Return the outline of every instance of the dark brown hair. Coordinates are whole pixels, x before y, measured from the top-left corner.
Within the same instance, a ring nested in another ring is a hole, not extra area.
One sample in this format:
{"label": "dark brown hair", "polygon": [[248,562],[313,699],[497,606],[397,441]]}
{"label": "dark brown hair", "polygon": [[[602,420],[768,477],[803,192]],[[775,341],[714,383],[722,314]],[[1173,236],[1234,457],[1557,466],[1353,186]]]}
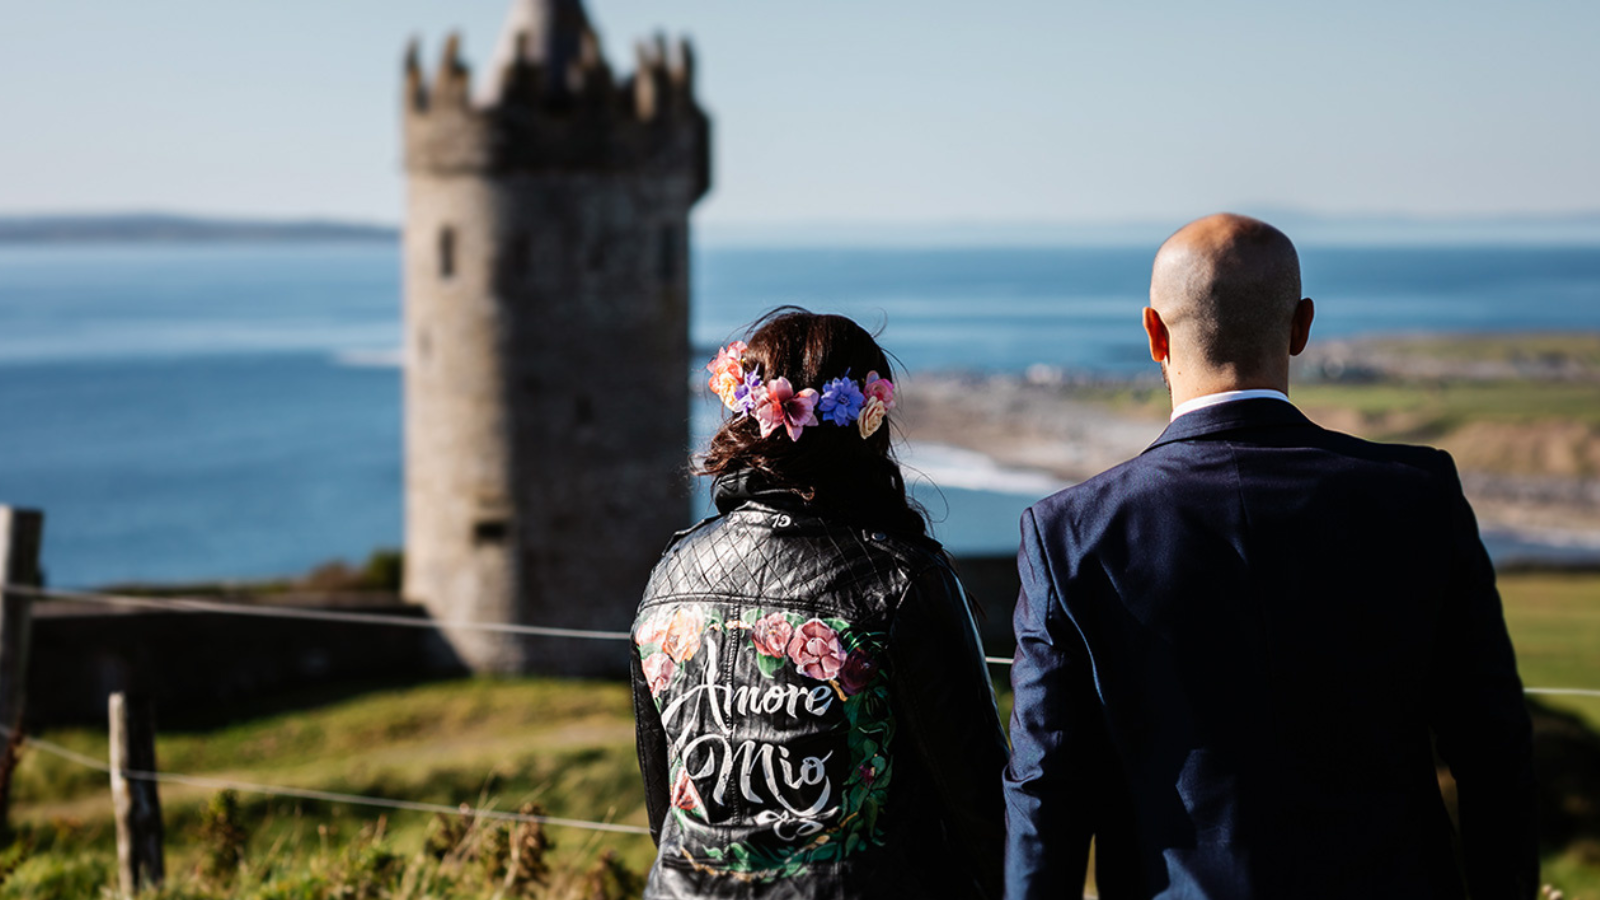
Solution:
{"label": "dark brown hair", "polygon": [[[797,442],[790,439],[782,428],[763,438],[753,416],[738,414],[727,419],[717,431],[696,473],[716,477],[744,474],[757,480],[762,487],[791,492],[823,509],[834,511],[891,530],[925,536],[928,528],[920,507],[908,496],[904,478],[891,450],[890,420],[864,440],[855,425],[841,426],[826,423],[806,428]],[[747,329],[746,369],[754,368],[764,381],[785,377],[797,391],[809,387],[821,391],[826,381],[847,376],[860,382],[871,372],[893,381],[891,361],[870,333],[845,316],[815,314],[793,306],[774,309]]]}

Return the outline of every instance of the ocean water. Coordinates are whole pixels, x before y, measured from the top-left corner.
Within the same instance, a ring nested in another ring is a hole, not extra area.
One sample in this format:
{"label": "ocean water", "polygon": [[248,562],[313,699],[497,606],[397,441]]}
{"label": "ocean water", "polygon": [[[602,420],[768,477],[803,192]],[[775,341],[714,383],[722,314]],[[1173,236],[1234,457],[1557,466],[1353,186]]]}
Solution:
{"label": "ocean water", "polygon": [[[401,542],[399,255],[388,245],[266,246],[0,247],[0,502],[46,510],[45,566],[53,585],[92,586],[120,582],[250,578],[297,573],[331,559],[353,560]],[[1034,363],[1115,374],[1147,371],[1138,324],[1151,248],[1094,248],[785,250],[726,247],[696,252],[693,341],[708,352],[772,306],[791,303],[850,315],[876,329],[905,368],[1020,372]],[[1600,247],[1301,248],[1308,292],[1319,300],[1315,336],[1434,331],[1600,330]],[[938,447],[916,447],[907,453],[918,495],[936,518],[936,532],[956,551],[1010,552],[1021,508],[1060,485],[1044,475],[1003,470],[980,455]],[[1491,548],[1500,555],[1596,553],[1595,547],[1560,547],[1492,535]],[[709,430],[716,409],[702,404],[693,410],[697,432]]]}

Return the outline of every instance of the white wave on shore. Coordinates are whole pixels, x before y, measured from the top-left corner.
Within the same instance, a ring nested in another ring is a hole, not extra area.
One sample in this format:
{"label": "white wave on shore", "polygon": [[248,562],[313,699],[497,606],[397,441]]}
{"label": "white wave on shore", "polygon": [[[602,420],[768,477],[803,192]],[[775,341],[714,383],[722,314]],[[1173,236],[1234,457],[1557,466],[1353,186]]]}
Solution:
{"label": "white wave on shore", "polygon": [[[963,500],[962,516],[996,513],[1008,522],[1025,504],[1071,486],[1073,482],[1040,470],[1005,466],[983,453],[939,443],[913,441],[901,447],[899,455],[908,483],[917,488],[929,487],[976,492],[993,496],[998,504],[969,508],[973,500]],[[1484,521],[1481,534],[1495,559],[1573,564],[1588,564],[1600,560],[1600,530]],[[984,522],[966,522],[965,526],[993,525],[987,518]],[[1015,501],[1003,501],[1003,497],[1022,498]],[[968,544],[975,539],[966,534]]]}
{"label": "white wave on shore", "polygon": [[389,349],[346,350],[337,352],[334,356],[335,363],[340,366],[350,368],[404,368],[404,351],[399,348]]}
{"label": "white wave on shore", "polygon": [[938,487],[1042,498],[1074,484],[1049,473],[1037,470],[1003,466],[985,454],[944,444],[925,442],[911,442],[899,449],[899,457],[909,482],[924,477]]}
{"label": "white wave on shore", "polygon": [[1511,526],[1496,524],[1487,524],[1481,529],[1486,540],[1501,539],[1536,547],[1544,547],[1567,551],[1587,556],[1600,552],[1600,531],[1553,527],[1527,526]]}

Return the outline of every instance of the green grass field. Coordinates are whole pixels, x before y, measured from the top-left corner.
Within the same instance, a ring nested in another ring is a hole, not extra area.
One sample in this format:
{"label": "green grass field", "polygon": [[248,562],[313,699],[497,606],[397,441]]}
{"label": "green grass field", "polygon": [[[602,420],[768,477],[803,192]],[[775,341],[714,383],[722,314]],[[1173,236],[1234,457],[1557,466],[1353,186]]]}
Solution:
{"label": "green grass field", "polygon": [[1377,350],[1414,357],[1465,362],[1486,362],[1509,363],[1533,360],[1554,361],[1573,364],[1591,369],[1600,367],[1600,334],[1586,333],[1535,333],[1419,336],[1371,339],[1370,344]]}
{"label": "green grass field", "polygon": [[[248,781],[452,804],[464,802],[510,810],[532,801],[554,815],[643,825],[645,814],[632,744],[630,701],[625,685],[539,679],[471,679],[410,686],[376,686],[341,697],[306,696],[303,710],[259,714],[241,709],[241,721],[224,727],[162,733],[157,753],[163,770]],[[504,879],[506,846],[518,836],[483,826],[440,860],[426,850],[431,839],[437,852],[440,826],[431,815],[241,794],[237,821],[244,829],[243,861],[231,886],[201,873],[218,852],[215,822],[201,838],[212,791],[166,784],[162,787],[169,879],[165,898],[263,900],[454,897],[619,897],[628,893],[626,874],[618,883],[617,866],[643,873],[654,854],[648,838],[551,827],[549,887],[526,890]],[[18,863],[0,888],[0,898],[96,897],[113,879],[115,853],[105,775],[35,751],[27,751],[17,771],[12,807],[20,839],[0,855],[0,868]],[[1516,574],[1501,578],[1507,616],[1528,686],[1600,687],[1600,574]],[[1546,876],[1573,897],[1600,898],[1600,847],[1580,844],[1548,859]],[[40,736],[104,759],[107,741],[99,730],[61,729]],[[1581,715],[1591,728],[1600,731],[1600,699],[1550,697],[1546,705]],[[609,870],[599,862],[608,848],[617,854]]]}
{"label": "green grass field", "polygon": [[[1331,409],[1354,411],[1373,425],[1361,435],[1373,439],[1420,439],[1443,434],[1468,423],[1481,421],[1520,424],[1549,421],[1572,422],[1590,426],[1600,425],[1600,386],[1582,382],[1541,382],[1522,380],[1457,380],[1425,381],[1385,381],[1365,383],[1304,382],[1291,385],[1290,393],[1295,403],[1306,410]],[[1120,411],[1164,419],[1170,410],[1168,395],[1160,385],[1071,387],[1074,396],[1100,402]]]}
{"label": "green grass field", "polygon": [[1294,402],[1306,409],[1329,408],[1351,409],[1378,422],[1386,418],[1407,424],[1403,432],[1394,434],[1374,433],[1370,438],[1417,438],[1445,433],[1470,422],[1485,421],[1522,424],[1537,421],[1575,422],[1592,426],[1600,423],[1600,386],[1579,382],[1483,381],[1454,380],[1425,383],[1390,383],[1358,384],[1314,383],[1292,386]]}
{"label": "green grass field", "polygon": [[[1600,689],[1600,575],[1579,572],[1502,575],[1500,581],[1507,622],[1516,647],[1520,672],[1527,687],[1571,687]],[[1600,698],[1544,696],[1539,701],[1548,706],[1573,712],[1583,717],[1591,729],[1600,731]]]}

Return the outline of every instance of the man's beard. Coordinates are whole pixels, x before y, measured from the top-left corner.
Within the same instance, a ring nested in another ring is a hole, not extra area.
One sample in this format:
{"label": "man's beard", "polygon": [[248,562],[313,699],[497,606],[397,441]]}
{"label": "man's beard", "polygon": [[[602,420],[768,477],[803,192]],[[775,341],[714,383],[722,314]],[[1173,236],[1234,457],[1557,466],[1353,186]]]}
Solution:
{"label": "man's beard", "polygon": [[1168,366],[1167,361],[1163,360],[1159,362],[1163,384],[1168,394],[1169,402],[1172,400],[1172,391],[1170,381],[1168,377]]}

